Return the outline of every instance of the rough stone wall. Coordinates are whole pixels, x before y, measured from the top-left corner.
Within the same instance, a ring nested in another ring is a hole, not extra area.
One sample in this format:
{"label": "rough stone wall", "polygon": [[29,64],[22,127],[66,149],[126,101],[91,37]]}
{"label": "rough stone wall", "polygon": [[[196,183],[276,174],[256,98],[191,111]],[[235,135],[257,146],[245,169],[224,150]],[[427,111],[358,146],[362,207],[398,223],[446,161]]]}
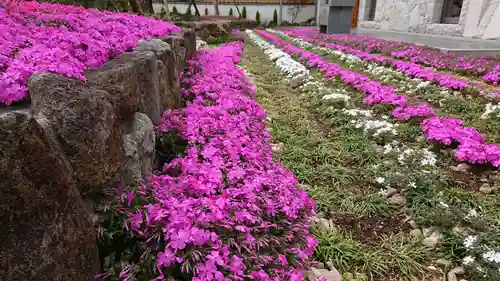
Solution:
{"label": "rough stone wall", "polygon": [[360,0],[360,7],[358,15],[359,26],[363,28],[378,29],[392,31],[410,32],[463,37],[470,37],[488,39],[495,39],[500,38],[500,29],[497,28],[500,24],[500,7],[497,0],[481,0],[470,2],[473,0],[464,0],[461,11],[458,24],[440,24],[441,12],[445,0],[421,1],[423,0],[377,0],[375,18],[373,21],[367,21],[368,11],[371,0]]}
{"label": "rough stone wall", "polygon": [[196,40],[194,32],[188,31],[181,35],[141,41],[135,50],[110,61],[101,68],[85,72],[86,82],[70,79],[56,74],[44,73],[31,76],[29,83],[31,104],[26,106],[0,108],[0,220],[1,225],[0,280],[19,281],[92,281],[94,273],[99,271],[98,253],[92,221],[92,203],[90,198],[117,181],[123,181],[128,184],[136,184],[151,172],[154,159],[155,136],[153,122],[158,120],[162,111],[179,105],[179,75],[188,59],[196,53]]}

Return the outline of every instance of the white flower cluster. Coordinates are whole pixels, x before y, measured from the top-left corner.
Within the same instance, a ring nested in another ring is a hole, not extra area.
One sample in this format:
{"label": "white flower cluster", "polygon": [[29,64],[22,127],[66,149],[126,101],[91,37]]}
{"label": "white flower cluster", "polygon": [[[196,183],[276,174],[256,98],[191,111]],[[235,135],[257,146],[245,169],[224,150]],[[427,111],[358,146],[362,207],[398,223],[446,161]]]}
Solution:
{"label": "white flower cluster", "polygon": [[347,54],[341,51],[312,44],[302,39],[289,36],[280,31],[269,29],[267,30],[291,41],[300,47],[320,52],[331,54],[336,56],[350,67],[355,66],[359,66],[365,68],[367,72],[369,72],[377,76],[377,79],[384,83],[392,82],[401,84],[397,90],[399,92],[406,92],[413,93],[421,89],[425,89],[431,87],[443,94],[449,95],[449,92],[446,88],[436,85],[429,81],[424,81],[417,78],[411,78],[402,73],[401,72],[390,67],[383,66],[370,62],[364,60],[357,56],[352,54]]}
{"label": "white flower cluster", "polygon": [[208,47],[208,44],[204,41],[198,38],[196,40],[196,50],[198,50]]}
{"label": "white flower cluster", "polygon": [[325,86],[324,83],[318,81],[311,77],[311,79],[299,88],[302,92],[312,93],[316,94],[320,96],[322,100],[334,103],[338,103],[343,105],[347,104],[350,99],[349,95],[348,95],[346,89],[342,88],[333,89]]}
{"label": "white flower cluster", "polygon": [[253,43],[263,50],[266,55],[270,60],[274,61],[277,67],[284,73],[285,73],[290,80],[293,86],[299,86],[305,82],[309,81],[309,70],[303,65],[292,58],[291,56],[277,48],[273,45],[267,42],[256,34],[251,30],[246,30],[246,32]]}
{"label": "white flower cluster", "polygon": [[398,134],[396,130],[398,124],[393,124],[385,120],[374,119],[372,111],[368,110],[352,109],[343,109],[342,112],[355,118],[349,122],[354,125],[354,127],[359,129],[363,129],[364,133],[368,134],[374,137],[378,137],[395,136]]}
{"label": "white flower cluster", "polygon": [[437,159],[436,154],[432,152],[427,148],[421,148],[413,149],[397,141],[393,141],[384,145],[383,154],[393,154],[397,155],[398,162],[403,165],[404,164],[417,163],[422,166],[435,166]]}
{"label": "white flower cluster", "polygon": [[493,105],[492,103],[488,103],[487,105],[486,103],[485,111],[481,116],[480,118],[483,119],[488,119],[492,117],[496,118],[500,118],[500,103]]}
{"label": "white flower cluster", "polygon": [[254,79],[254,75],[247,70],[244,66],[238,65],[236,66],[240,69],[241,69],[245,76],[252,84],[252,86],[255,82]]}

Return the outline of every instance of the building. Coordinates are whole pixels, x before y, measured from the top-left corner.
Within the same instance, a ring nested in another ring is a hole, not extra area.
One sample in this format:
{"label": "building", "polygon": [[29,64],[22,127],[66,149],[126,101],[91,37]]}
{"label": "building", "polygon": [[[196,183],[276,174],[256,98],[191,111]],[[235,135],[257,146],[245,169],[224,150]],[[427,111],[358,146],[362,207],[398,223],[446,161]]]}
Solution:
{"label": "building", "polygon": [[440,35],[486,39],[500,39],[500,0],[401,0],[359,0],[359,8],[357,13],[358,27],[368,29],[377,29],[387,31],[393,31]]}

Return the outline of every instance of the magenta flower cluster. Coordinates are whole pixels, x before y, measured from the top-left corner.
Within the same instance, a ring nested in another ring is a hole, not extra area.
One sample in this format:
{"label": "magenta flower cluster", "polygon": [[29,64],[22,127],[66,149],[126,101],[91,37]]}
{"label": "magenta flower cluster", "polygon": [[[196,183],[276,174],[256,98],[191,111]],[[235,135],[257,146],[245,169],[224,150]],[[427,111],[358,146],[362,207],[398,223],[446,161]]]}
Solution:
{"label": "magenta flower cluster", "polygon": [[298,182],[293,174],[272,160],[272,151],[269,132],[265,128],[266,114],[250,95],[256,92],[250,82],[236,65],[243,50],[243,43],[237,42],[223,45],[219,49],[202,51],[191,61],[182,79],[186,87],[183,95],[190,100],[186,108],[165,112],[158,127],[159,132],[178,132],[188,143],[187,154],[164,165],[163,171],[152,176],[146,188],[153,190],[156,202],[141,209],[131,217],[130,230],[150,241],[160,231],[164,247],[158,242],[156,261],[159,279],[163,279],[173,268],[177,268],[195,281],[207,281],[252,280],[261,281],[304,280],[300,268],[305,267],[318,242],[308,232],[315,212],[315,205],[305,192],[297,188]]}
{"label": "magenta flower cluster", "polygon": [[[165,22],[129,14],[107,12],[75,6],[30,2],[23,1],[19,6],[15,3],[0,9],[0,103],[8,104],[26,99],[28,95],[27,80],[33,73],[42,72],[53,72],[77,79],[86,80],[82,74],[84,70],[100,66],[110,59],[134,47],[140,39],[164,35],[181,30],[177,26]],[[1,4],[7,0],[0,0]]]}
{"label": "magenta flower cluster", "polygon": [[346,46],[326,42],[323,37],[318,34],[312,33],[309,29],[304,30],[300,28],[288,29],[281,30],[286,34],[293,37],[299,38],[308,42],[322,46],[326,48],[329,48],[341,51],[345,53],[352,54],[366,61],[386,66],[392,67],[406,75],[412,78],[417,78],[435,83],[443,87],[455,90],[463,89],[468,87],[469,83],[465,80],[453,77],[452,75],[446,74],[441,74],[436,72],[431,69],[422,67],[416,63],[405,61],[395,60],[395,59],[372,54]]}
{"label": "magenta flower cluster", "polygon": [[361,74],[344,69],[337,65],[329,62],[321,58],[320,55],[303,50],[273,35],[262,30],[256,30],[258,34],[281,48],[286,52],[294,56],[298,56],[301,60],[306,61],[308,66],[317,68],[324,74],[325,78],[338,77],[346,84],[363,92],[367,95],[364,100],[364,104],[385,104],[398,106],[392,112],[393,118],[401,120],[408,120],[415,117],[421,119],[431,117],[430,119],[423,120],[421,124],[421,129],[426,135],[428,141],[433,141],[449,145],[453,143],[459,144],[456,155],[457,159],[461,161],[466,161],[470,163],[491,164],[500,168],[500,146],[496,144],[487,144],[483,138],[475,128],[464,127],[462,121],[452,118],[447,118],[437,117],[427,103],[414,106],[408,106],[405,97],[397,94],[396,89],[391,86],[383,86],[379,82],[371,80],[367,77]]}
{"label": "magenta flower cluster", "polygon": [[[437,49],[405,42],[386,40],[368,36],[356,35],[324,35],[327,41],[337,43],[370,53],[377,52],[398,59],[404,59],[416,63],[432,67],[438,69],[466,73],[470,73],[479,76],[483,76],[484,81],[490,83],[499,82],[500,77],[496,75],[497,81],[491,72],[496,72],[500,64],[495,60],[484,57],[464,56],[460,56],[450,52],[445,53]],[[314,35],[318,33],[318,28],[301,28],[302,32]]]}

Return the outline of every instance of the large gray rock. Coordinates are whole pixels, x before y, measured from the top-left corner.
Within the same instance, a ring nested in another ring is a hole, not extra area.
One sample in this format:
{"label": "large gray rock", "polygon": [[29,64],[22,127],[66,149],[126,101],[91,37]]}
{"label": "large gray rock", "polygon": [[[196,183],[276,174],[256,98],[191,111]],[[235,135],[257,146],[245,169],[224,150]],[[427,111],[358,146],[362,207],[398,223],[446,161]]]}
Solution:
{"label": "large gray rock", "polygon": [[49,120],[41,114],[33,116],[29,109],[5,109],[0,112],[0,193],[0,224],[0,280],[19,281],[65,281],[69,280],[80,281],[93,281],[93,274],[99,270],[98,254],[93,225],[90,221],[73,179],[73,170],[58,142],[58,136],[51,128]]}
{"label": "large gray rock", "polygon": [[33,112],[44,114],[53,128],[64,152],[73,167],[80,190],[84,195],[91,191],[99,191],[103,186],[107,186],[116,179],[119,171],[124,164],[126,160],[122,144],[122,136],[119,124],[119,118],[113,100],[107,92],[73,79],[69,79],[55,74],[43,73],[32,76],[29,82]]}
{"label": "large gray rock", "polygon": [[140,40],[137,45],[135,49],[135,51],[139,52],[144,51],[149,51],[153,52],[156,56],[158,60],[162,61],[163,63],[167,63],[168,59],[168,55],[172,55],[172,50],[169,44],[166,42],[160,39],[146,39],[144,40]]}
{"label": "large gray rock", "polygon": [[[175,53],[169,44],[162,40],[158,39],[150,39],[146,40],[140,40],[136,48],[136,51],[150,51],[154,52],[158,60],[157,62],[158,80],[158,87],[161,109],[178,107],[180,102],[179,76],[178,74],[182,69],[182,61],[177,62]],[[156,122],[159,120],[152,119]]]}
{"label": "large gray rock", "polygon": [[123,181],[127,184],[138,185],[149,176],[153,169],[155,150],[155,135],[154,126],[150,118],[146,115],[142,113],[135,113],[132,122],[129,124],[123,124],[122,129],[126,133],[123,137],[124,143],[124,148],[127,159],[124,169],[123,176]]}
{"label": "large gray rock", "polygon": [[195,56],[196,52],[196,34],[194,30],[190,29],[184,29],[183,37],[184,41],[184,47],[186,48],[187,54],[187,58],[189,59]]}

